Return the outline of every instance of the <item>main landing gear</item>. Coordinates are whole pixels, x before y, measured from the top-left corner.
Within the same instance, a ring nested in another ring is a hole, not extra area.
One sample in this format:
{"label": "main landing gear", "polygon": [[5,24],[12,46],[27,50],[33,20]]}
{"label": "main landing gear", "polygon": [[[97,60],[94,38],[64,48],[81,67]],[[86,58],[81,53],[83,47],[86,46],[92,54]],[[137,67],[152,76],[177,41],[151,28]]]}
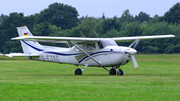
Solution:
{"label": "main landing gear", "polygon": [[116,75],[116,69],[114,69],[117,68],[118,68],[117,75],[122,76],[123,74],[123,72],[120,68],[120,66],[115,66],[117,67],[113,68],[112,67],[109,71],[107,68],[103,67],[103,68],[109,72],[109,75]]}

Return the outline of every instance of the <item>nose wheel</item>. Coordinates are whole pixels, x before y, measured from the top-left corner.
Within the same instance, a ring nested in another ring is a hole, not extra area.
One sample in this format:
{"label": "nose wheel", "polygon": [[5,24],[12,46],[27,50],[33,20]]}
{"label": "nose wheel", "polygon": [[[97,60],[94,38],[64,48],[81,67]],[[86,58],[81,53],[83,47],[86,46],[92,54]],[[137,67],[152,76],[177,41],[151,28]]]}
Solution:
{"label": "nose wheel", "polygon": [[85,66],[82,70],[79,68],[78,67],[75,71],[75,75],[82,75],[82,73],[88,66],[88,64],[85,64]]}
{"label": "nose wheel", "polygon": [[77,68],[75,71],[75,75],[82,75],[82,73],[81,69]]}

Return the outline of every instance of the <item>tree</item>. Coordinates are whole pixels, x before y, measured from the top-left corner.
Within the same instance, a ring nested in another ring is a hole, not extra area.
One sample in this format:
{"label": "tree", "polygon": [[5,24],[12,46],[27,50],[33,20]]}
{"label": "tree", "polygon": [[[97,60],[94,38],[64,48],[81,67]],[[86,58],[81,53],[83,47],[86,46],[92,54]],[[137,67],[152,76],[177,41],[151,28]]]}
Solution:
{"label": "tree", "polygon": [[103,12],[102,19],[105,19],[106,18],[104,13]]}
{"label": "tree", "polygon": [[133,16],[130,14],[128,9],[124,11],[121,17],[121,21],[127,23],[131,22],[133,20]]}
{"label": "tree", "polygon": [[151,20],[151,16],[150,18],[149,15],[141,11],[138,15],[138,16],[135,17],[135,21],[139,21],[141,23],[144,21],[149,22],[147,21]]}
{"label": "tree", "polygon": [[45,22],[38,24],[33,28],[33,34],[36,36],[47,36],[51,33],[49,29],[49,27],[50,23],[46,21]]}
{"label": "tree", "polygon": [[132,22],[134,23],[125,24],[122,26],[121,31],[127,32],[124,34],[126,37],[133,36],[140,36],[142,32],[140,28],[140,25],[136,22]]}
{"label": "tree", "polygon": [[94,30],[95,32],[96,24],[96,20],[94,18],[90,17],[86,18],[81,22],[83,23],[79,24],[79,29],[85,36],[86,37],[94,37],[95,35]]}
{"label": "tree", "polygon": [[100,37],[105,38],[120,37],[119,36],[118,34],[119,34],[117,30],[113,28],[112,29],[108,31]]}
{"label": "tree", "polygon": [[112,30],[110,29],[115,29],[119,31],[121,26],[121,22],[118,21],[120,20],[116,17],[112,17],[114,18],[108,18],[103,20],[101,24],[101,26],[103,30],[101,34],[105,34],[106,32]]}
{"label": "tree", "polygon": [[0,25],[5,17],[9,17],[7,15],[1,14],[0,19]]}
{"label": "tree", "polygon": [[168,22],[169,23],[173,22],[171,23],[175,24],[174,23],[180,24],[180,3],[175,4],[172,8],[171,7],[169,11],[164,14],[164,17],[160,20],[164,20]]}
{"label": "tree", "polygon": [[1,47],[3,48],[3,53],[7,53],[11,51],[10,48],[12,48],[13,49],[14,47],[13,53],[14,52],[18,52],[16,51],[23,50],[19,47],[16,46],[20,46],[20,42],[19,41],[15,42],[14,40],[12,43],[11,38],[19,36],[18,35],[16,28],[17,27],[27,25],[30,30],[32,29],[34,20],[33,16],[26,17],[25,18],[23,13],[11,13],[9,17],[5,17],[2,22],[2,25],[0,29],[1,29],[0,34],[1,35],[0,40],[2,41],[0,41],[2,45]]}
{"label": "tree", "polygon": [[159,22],[160,17],[156,14],[152,19],[152,21],[151,19],[152,23],[156,23]]}
{"label": "tree", "polygon": [[76,9],[75,8],[68,5],[65,5],[62,3],[63,4],[59,3],[54,3],[50,5],[49,6],[48,8],[43,10],[44,11],[41,11],[37,18],[37,20],[36,18],[38,24],[43,22],[46,21],[47,21],[53,25],[57,25],[55,26],[60,27],[63,29],[71,29],[73,27],[77,26],[79,22],[79,19],[77,18],[79,15]]}

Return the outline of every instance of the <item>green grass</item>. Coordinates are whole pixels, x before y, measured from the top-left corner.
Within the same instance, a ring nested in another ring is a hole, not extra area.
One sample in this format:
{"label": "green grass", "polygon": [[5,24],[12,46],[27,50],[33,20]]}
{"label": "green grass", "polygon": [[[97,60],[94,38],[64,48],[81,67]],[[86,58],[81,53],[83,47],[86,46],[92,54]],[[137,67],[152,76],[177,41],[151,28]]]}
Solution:
{"label": "green grass", "polygon": [[77,67],[72,65],[53,63],[36,61],[32,61],[22,58],[15,58],[10,60],[4,57],[0,57],[0,101],[16,100],[27,101],[38,100],[42,101],[57,100],[69,100],[78,101],[85,100],[108,101],[112,100],[125,101],[165,101],[172,101],[170,100],[176,101],[180,100],[180,54],[167,55],[163,54],[161,55],[136,55],[137,60],[140,68],[137,70],[134,69],[132,61],[128,64],[121,67],[124,72],[124,76],[110,76],[108,72],[101,68],[97,68],[91,67],[86,68],[81,76],[75,76],[74,71]]}

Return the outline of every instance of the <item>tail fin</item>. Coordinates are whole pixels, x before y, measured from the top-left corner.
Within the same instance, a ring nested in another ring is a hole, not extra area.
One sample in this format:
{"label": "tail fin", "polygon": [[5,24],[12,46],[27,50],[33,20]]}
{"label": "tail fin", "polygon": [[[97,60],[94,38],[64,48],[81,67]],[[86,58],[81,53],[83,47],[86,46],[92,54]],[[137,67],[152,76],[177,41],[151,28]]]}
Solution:
{"label": "tail fin", "polygon": [[[41,46],[38,42],[34,41],[26,41],[22,40],[20,41],[21,43],[24,54],[37,54],[41,51],[42,51],[44,50],[40,49]],[[22,26],[24,27],[17,27],[18,32],[19,36],[34,36],[32,34],[26,26]]]}

